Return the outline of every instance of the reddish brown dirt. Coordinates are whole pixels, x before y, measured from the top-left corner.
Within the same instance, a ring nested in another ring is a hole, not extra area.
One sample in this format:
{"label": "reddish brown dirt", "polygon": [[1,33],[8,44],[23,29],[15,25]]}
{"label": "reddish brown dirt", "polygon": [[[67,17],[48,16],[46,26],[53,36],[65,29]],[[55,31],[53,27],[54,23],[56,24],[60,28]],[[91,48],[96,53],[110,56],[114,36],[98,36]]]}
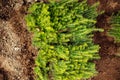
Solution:
{"label": "reddish brown dirt", "polygon": [[96,61],[95,60],[96,66],[96,68],[98,72],[97,76],[94,77],[89,80],[120,80],[120,57],[116,56],[116,53],[118,52],[116,52],[119,47],[117,43],[116,45],[114,42],[114,39],[111,37],[107,36],[107,32],[111,27],[109,23],[110,18],[113,12],[114,13],[118,12],[119,9],[120,11],[120,0],[88,0],[88,3],[91,4],[95,3],[95,2],[99,1],[100,3],[98,10],[98,11],[102,11],[104,10],[105,12],[103,14],[99,15],[97,19],[97,24],[95,25],[99,28],[103,28],[104,30],[104,32],[97,32],[93,34],[95,34],[94,37],[94,41],[95,43],[100,45],[101,49],[99,50],[99,54],[101,57],[101,59]]}

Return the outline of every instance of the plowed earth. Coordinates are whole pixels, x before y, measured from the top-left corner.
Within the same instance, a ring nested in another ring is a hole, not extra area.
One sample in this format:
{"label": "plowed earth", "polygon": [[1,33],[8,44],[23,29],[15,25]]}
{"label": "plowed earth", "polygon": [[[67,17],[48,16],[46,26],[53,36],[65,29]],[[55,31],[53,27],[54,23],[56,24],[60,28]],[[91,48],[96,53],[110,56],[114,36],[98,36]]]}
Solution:
{"label": "plowed earth", "polygon": [[[32,46],[31,41],[31,33],[28,32],[25,23],[24,16],[25,16],[28,3],[34,2],[34,0],[0,0],[0,80],[34,80],[34,75],[33,71],[34,63],[34,59],[36,55],[36,51],[34,47]],[[117,13],[120,8],[120,0],[88,0],[88,4],[92,5],[94,3],[98,1],[100,2],[100,4],[98,8],[98,11],[105,11],[104,13],[98,16],[97,21],[96,27],[103,28],[104,30],[104,32],[95,32],[94,34],[94,38],[93,38],[95,43],[100,45],[101,49],[99,50],[99,54],[101,57],[101,59],[99,60],[94,61],[96,65],[96,68],[98,72],[98,74],[94,77],[88,80],[120,80],[120,57],[118,56],[120,53],[120,44],[116,44],[114,43],[114,39],[111,37],[107,36],[107,31],[113,26],[110,26],[109,21],[112,14],[113,13]],[[41,0],[37,0],[39,1]]]}

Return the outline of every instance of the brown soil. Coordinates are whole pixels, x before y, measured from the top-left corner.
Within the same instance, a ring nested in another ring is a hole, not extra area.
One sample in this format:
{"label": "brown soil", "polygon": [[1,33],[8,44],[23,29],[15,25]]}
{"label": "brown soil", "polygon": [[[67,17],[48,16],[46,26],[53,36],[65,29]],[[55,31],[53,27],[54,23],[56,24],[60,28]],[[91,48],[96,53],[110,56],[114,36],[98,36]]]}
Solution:
{"label": "brown soil", "polygon": [[34,63],[34,59],[36,55],[36,51],[31,44],[31,34],[27,31],[24,19],[27,3],[25,0],[0,0],[0,80],[34,80],[34,75],[33,71]]}
{"label": "brown soil", "polygon": [[[34,80],[34,75],[33,71],[34,63],[34,59],[36,55],[36,51],[32,45],[31,44],[31,34],[27,31],[24,19],[24,15],[25,16],[28,3],[31,3],[35,1],[36,0],[0,0],[0,80]],[[120,0],[88,0],[88,4],[92,4],[98,1],[100,2],[100,7],[99,5],[98,11],[105,11],[104,13],[98,16],[96,26],[104,29],[104,32],[95,32],[94,34],[94,41],[95,43],[100,45],[101,49],[100,48],[99,54],[101,57],[101,59],[96,61],[95,60],[96,66],[96,68],[98,72],[98,74],[94,77],[88,80],[120,80],[120,57],[118,56],[116,56],[118,52],[116,51],[119,51],[120,53],[120,49],[119,45],[114,43],[114,39],[111,37],[107,36],[107,32],[111,27],[109,23],[108,23],[113,12],[115,12],[116,13],[119,9],[120,11]],[[39,1],[41,0],[37,0]]]}
{"label": "brown soil", "polygon": [[98,11],[102,11],[104,10],[105,12],[103,14],[99,15],[97,19],[97,24],[95,25],[99,28],[103,28],[104,30],[104,32],[95,32],[94,35],[94,41],[95,43],[100,45],[99,56],[100,54],[101,58],[102,59],[95,61],[96,65],[96,70],[97,68],[98,74],[94,77],[89,80],[120,80],[120,57],[116,56],[118,52],[117,52],[119,48],[118,44],[116,44],[114,43],[114,39],[111,37],[107,36],[107,32],[111,27],[109,23],[110,18],[113,12],[114,13],[118,12],[119,9],[120,11],[120,0],[88,0],[88,3],[91,4],[92,4],[98,1],[100,2],[100,4],[98,8]]}

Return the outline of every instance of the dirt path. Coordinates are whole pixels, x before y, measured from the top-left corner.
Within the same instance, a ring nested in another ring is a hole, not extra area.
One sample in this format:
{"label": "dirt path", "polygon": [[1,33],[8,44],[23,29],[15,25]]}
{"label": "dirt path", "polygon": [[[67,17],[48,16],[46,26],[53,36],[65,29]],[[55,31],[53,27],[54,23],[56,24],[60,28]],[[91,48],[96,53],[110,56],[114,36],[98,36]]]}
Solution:
{"label": "dirt path", "polygon": [[0,80],[34,80],[33,68],[34,64],[34,59],[36,55],[36,52],[31,44],[31,40],[30,33],[27,31],[24,19],[23,17],[25,16],[25,5],[26,3],[22,0],[3,0],[1,1],[0,2]]}
{"label": "dirt path", "polygon": [[120,0],[89,0],[87,1],[91,4],[95,2],[95,1],[99,1],[100,2],[100,6],[99,6],[98,10],[103,10],[106,12],[103,14],[99,15],[97,19],[97,23],[96,26],[100,28],[103,28],[105,31],[101,33],[97,32],[95,33],[94,40],[95,43],[100,45],[101,49],[100,48],[99,54],[101,57],[101,59],[97,61],[95,61],[96,65],[96,68],[98,71],[99,72],[97,76],[94,77],[90,80],[120,80],[120,57],[115,56],[117,52],[116,52],[118,48],[118,45],[114,43],[114,39],[112,37],[108,37],[107,35],[107,31],[111,28],[110,24],[108,24],[109,19],[113,12],[115,12],[116,13],[119,9],[120,11]]}

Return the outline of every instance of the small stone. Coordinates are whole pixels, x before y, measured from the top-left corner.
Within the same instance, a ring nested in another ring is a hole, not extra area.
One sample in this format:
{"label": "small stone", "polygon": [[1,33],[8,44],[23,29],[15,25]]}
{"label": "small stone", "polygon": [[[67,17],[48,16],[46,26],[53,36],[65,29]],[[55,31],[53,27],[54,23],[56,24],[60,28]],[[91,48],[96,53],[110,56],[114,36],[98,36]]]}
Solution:
{"label": "small stone", "polygon": [[15,57],[18,59],[21,59],[21,57],[19,56]]}

